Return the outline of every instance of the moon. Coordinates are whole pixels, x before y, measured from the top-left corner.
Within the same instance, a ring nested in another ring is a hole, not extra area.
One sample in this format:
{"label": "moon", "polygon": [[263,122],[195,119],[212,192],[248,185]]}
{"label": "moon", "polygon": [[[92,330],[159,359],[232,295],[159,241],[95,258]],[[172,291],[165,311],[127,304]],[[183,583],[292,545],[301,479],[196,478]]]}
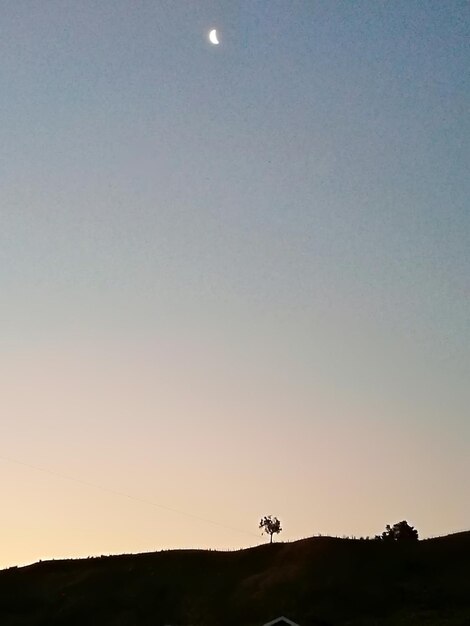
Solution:
{"label": "moon", "polygon": [[217,35],[217,31],[216,29],[212,29],[209,34],[209,41],[214,45],[218,45],[219,43],[219,41]]}

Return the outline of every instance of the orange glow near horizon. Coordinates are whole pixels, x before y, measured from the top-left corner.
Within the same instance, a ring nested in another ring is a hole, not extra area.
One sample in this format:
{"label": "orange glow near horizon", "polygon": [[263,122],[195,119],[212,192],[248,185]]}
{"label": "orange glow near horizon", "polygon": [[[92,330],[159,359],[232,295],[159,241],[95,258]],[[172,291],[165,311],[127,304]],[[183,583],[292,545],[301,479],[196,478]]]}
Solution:
{"label": "orange glow near horizon", "polygon": [[[4,510],[1,533],[5,540],[0,566],[4,567],[38,560],[174,548],[236,549],[264,542],[256,525],[263,514],[276,514],[284,528],[279,540],[292,540],[318,533],[336,535],[372,535],[388,523],[407,517],[425,536],[458,529],[462,507],[451,506],[459,498],[447,488],[458,468],[449,462],[438,478],[432,468],[437,458],[442,469],[446,440],[437,432],[427,431],[427,447],[421,447],[423,432],[392,433],[377,424],[375,411],[368,415],[353,396],[337,398],[325,389],[313,389],[299,401],[302,384],[290,389],[282,382],[283,372],[258,375],[256,386],[252,386],[252,372],[235,380],[215,349],[178,355],[174,346],[156,352],[152,346],[129,348],[107,344],[100,349],[83,341],[51,351],[41,350],[33,357],[10,359],[2,368],[2,402],[15,428],[4,428],[3,446],[19,464],[0,458]],[[302,431],[291,427],[287,415],[293,410],[303,423]],[[434,510],[437,493],[444,506]],[[311,418],[314,414],[323,416],[321,422]],[[264,386],[278,391],[266,394]],[[423,496],[416,501],[416,488]],[[269,415],[268,422],[257,417]]]}

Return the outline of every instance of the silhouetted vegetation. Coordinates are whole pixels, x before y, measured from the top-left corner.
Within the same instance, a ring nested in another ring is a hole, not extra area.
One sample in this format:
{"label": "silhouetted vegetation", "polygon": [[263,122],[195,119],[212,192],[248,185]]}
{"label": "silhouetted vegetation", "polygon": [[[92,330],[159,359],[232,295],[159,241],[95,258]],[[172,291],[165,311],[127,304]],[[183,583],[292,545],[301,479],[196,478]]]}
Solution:
{"label": "silhouetted vegetation", "polygon": [[280,520],[276,517],[270,515],[263,517],[260,521],[259,528],[262,529],[265,533],[270,535],[270,543],[272,543],[274,533],[275,534],[279,534],[282,530]]}
{"label": "silhouetted vegetation", "polygon": [[165,626],[259,626],[283,614],[303,626],[464,626],[470,623],[470,532],[436,539],[420,541],[369,541],[316,537],[291,543],[275,543],[235,552],[187,550],[75,560],[42,562],[28,567],[0,571],[0,626]]}
{"label": "silhouetted vegetation", "polygon": [[419,537],[418,532],[414,527],[409,525],[407,521],[404,520],[393,525],[394,526],[387,525],[385,531],[375,537],[376,540],[380,540],[386,542],[411,542],[418,541]]}

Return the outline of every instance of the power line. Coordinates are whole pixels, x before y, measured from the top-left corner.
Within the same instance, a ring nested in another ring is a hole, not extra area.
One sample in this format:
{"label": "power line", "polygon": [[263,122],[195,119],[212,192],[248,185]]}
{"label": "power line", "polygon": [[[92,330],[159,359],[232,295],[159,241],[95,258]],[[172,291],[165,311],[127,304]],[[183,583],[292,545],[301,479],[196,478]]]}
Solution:
{"label": "power line", "polygon": [[142,497],[132,495],[116,490],[112,488],[94,483],[70,476],[42,467],[0,455],[0,460],[25,467],[68,481],[99,490],[104,491],[119,497],[129,499],[148,505],[202,522],[216,526],[242,534],[258,537],[255,533],[212,520],[184,511],[163,505]]}

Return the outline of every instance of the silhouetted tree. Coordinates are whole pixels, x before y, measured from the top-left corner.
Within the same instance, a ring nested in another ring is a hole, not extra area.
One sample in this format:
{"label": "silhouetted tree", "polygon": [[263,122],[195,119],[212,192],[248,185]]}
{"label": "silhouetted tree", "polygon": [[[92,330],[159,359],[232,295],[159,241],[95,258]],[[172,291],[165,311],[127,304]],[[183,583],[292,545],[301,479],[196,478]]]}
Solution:
{"label": "silhouetted tree", "polygon": [[265,533],[270,535],[270,543],[272,543],[274,534],[278,534],[282,531],[281,524],[278,518],[270,515],[262,518],[258,527],[263,530]]}
{"label": "silhouetted tree", "polygon": [[417,531],[414,527],[409,525],[407,521],[404,520],[394,524],[393,527],[386,525],[385,531],[375,537],[376,540],[380,540],[385,542],[408,541],[418,541],[419,536]]}

